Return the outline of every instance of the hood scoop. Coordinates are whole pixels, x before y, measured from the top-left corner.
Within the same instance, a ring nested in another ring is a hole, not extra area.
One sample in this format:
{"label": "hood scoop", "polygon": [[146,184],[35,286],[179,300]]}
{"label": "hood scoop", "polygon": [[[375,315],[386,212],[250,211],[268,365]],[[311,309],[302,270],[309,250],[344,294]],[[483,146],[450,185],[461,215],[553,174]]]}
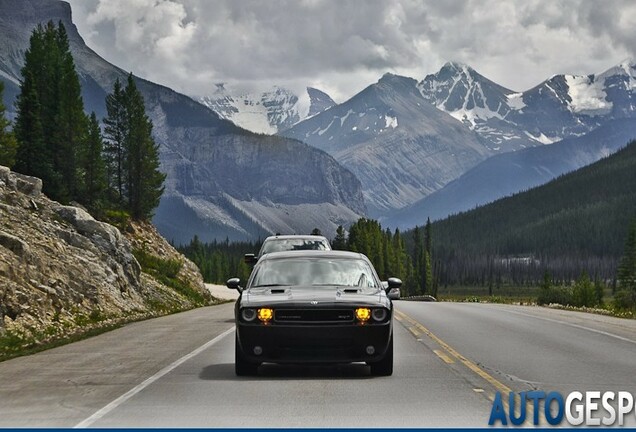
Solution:
{"label": "hood scoop", "polygon": [[286,289],[284,288],[272,288],[270,291],[271,294],[284,294],[286,291]]}
{"label": "hood scoop", "polygon": [[345,288],[343,291],[344,293],[349,294],[355,294],[360,292],[361,290],[358,288]]}

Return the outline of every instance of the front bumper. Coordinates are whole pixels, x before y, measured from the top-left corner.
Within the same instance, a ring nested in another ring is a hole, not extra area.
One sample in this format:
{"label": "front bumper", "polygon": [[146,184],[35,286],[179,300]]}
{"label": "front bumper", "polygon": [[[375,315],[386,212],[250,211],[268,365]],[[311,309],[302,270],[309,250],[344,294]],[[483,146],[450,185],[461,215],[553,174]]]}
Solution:
{"label": "front bumper", "polygon": [[[239,347],[248,361],[256,363],[266,362],[275,363],[330,363],[373,362],[381,360],[386,353],[392,334],[392,319],[383,324],[320,325],[287,325],[274,324],[270,325],[237,323],[237,332]],[[258,346],[262,348],[262,354],[256,356],[253,349]],[[374,346],[374,353],[370,355],[366,352],[368,346]]]}

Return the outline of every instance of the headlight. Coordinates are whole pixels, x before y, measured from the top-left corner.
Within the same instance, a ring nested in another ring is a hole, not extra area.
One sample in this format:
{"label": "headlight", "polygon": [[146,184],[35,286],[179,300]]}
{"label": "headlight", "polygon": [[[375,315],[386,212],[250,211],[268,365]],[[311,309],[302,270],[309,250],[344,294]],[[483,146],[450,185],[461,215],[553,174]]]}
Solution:
{"label": "headlight", "polygon": [[255,310],[253,309],[247,308],[242,310],[241,315],[242,319],[247,322],[251,322],[255,320],[256,316],[257,315]]}
{"label": "headlight", "polygon": [[376,309],[373,309],[372,314],[373,321],[374,320],[380,322],[385,320],[387,316],[387,312],[386,309],[380,308]]}
{"label": "headlight", "polygon": [[367,322],[371,316],[371,310],[368,308],[357,308],[355,311],[355,315],[358,320],[363,323]]}
{"label": "headlight", "polygon": [[259,308],[257,314],[260,321],[264,323],[268,323],[273,317],[273,310],[269,308]]}

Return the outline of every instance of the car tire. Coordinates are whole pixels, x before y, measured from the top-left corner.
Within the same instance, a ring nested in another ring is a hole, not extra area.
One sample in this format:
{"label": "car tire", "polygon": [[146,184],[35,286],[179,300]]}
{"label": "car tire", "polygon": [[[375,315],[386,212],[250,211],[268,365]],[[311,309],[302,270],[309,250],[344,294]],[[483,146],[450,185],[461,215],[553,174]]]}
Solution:
{"label": "car tire", "polygon": [[245,357],[239,345],[238,336],[235,336],[235,374],[238,376],[252,376],[257,375],[259,364],[248,361]]}
{"label": "car tire", "polygon": [[370,369],[371,375],[376,376],[391,376],[393,372],[393,336],[391,333],[391,339],[385,355],[380,361],[376,362],[370,363]]}

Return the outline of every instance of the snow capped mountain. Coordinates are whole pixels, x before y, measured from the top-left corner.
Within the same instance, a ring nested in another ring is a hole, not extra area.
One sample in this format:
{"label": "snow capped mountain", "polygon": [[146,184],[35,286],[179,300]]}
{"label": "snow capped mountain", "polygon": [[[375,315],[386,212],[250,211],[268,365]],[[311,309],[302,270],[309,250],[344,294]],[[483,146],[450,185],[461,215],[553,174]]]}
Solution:
{"label": "snow capped mountain", "polygon": [[212,109],[223,118],[231,121],[238,126],[253,132],[271,135],[290,128],[295,124],[307,118],[317,114],[336,104],[325,92],[309,87],[300,96],[285,88],[276,86],[266,92],[258,93],[234,94],[226,89],[225,84],[218,84],[215,92],[211,95],[200,98],[200,102]]}
{"label": "snow capped mountain", "polygon": [[551,144],[566,138],[580,136],[615,118],[634,117],[634,89],[636,85],[636,66],[630,61],[625,61],[601,74],[584,76],[570,75],[557,75],[522,93],[516,93],[487,79],[468,66],[460,63],[453,62],[445,64],[438,73],[427,76],[418,86],[422,96],[436,107],[461,121],[490,142],[489,148],[495,151],[504,152],[539,145]]}
{"label": "snow capped mountain", "polygon": [[479,137],[453,118],[430,105],[420,94],[416,80],[386,73],[377,83],[368,87],[349,100],[300,123],[281,134],[298,139],[323,150],[334,156],[336,160],[353,172],[361,181],[366,202],[372,216],[408,205],[438,189],[491,154]]}
{"label": "snow capped mountain", "polygon": [[490,149],[497,152],[506,152],[537,144],[514,123],[510,122],[507,118],[511,112],[521,110],[525,106],[522,95],[499,85],[486,78],[467,65],[456,62],[448,62],[438,72],[427,76],[417,85],[423,97],[439,109],[446,112],[465,124],[488,141]]}

